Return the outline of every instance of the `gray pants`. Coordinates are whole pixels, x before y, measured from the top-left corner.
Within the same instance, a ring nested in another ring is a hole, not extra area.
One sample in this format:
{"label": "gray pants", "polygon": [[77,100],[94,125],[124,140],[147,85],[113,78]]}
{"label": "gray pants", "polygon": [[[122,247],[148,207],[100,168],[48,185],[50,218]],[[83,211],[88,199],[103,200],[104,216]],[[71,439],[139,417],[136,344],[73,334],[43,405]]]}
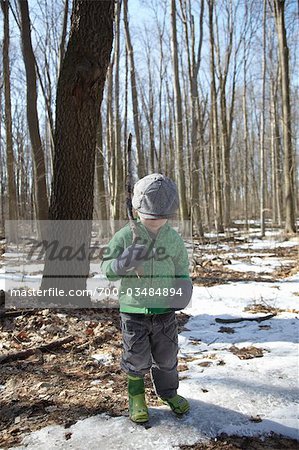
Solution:
{"label": "gray pants", "polygon": [[157,395],[163,398],[170,398],[176,395],[178,387],[177,359],[178,347],[178,338],[177,323],[174,311],[169,313],[149,315],[128,313],[120,313],[122,326],[123,346],[123,351],[121,365],[122,369],[130,375],[143,377],[145,373],[150,371]]}

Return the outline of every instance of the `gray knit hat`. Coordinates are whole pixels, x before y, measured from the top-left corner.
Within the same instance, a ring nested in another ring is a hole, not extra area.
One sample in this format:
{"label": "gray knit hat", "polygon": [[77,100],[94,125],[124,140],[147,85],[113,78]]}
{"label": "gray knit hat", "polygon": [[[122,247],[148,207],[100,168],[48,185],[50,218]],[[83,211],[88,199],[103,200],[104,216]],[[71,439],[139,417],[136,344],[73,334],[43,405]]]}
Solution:
{"label": "gray knit hat", "polygon": [[155,173],[144,177],[137,182],[134,187],[134,194],[132,200],[133,209],[137,210],[142,217],[151,219],[158,218],[168,218],[174,216],[179,204],[178,194],[176,184],[169,178],[159,173]]}

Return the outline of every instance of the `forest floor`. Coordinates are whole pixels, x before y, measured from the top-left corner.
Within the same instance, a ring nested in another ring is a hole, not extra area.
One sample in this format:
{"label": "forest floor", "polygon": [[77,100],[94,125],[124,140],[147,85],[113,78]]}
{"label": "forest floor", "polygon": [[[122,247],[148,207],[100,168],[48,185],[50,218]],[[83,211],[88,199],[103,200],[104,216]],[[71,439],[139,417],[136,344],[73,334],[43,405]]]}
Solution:
{"label": "forest floor", "polygon": [[[19,311],[19,315],[12,315],[10,310],[4,309],[3,302],[0,311],[0,355],[5,355],[32,348],[38,349],[27,359],[3,363],[0,356],[0,406],[1,410],[0,443],[1,448],[11,448],[20,444],[26,435],[52,425],[62,425],[65,444],[56,448],[81,448],[72,446],[72,428],[77,422],[98,415],[128,418],[127,405],[126,378],[120,369],[121,337],[118,311],[114,309],[55,310],[51,309]],[[195,242],[192,277],[195,286],[210,288],[228,284],[235,287],[248,282],[249,289],[252,284],[277,283],[299,272],[298,259],[298,244],[286,245],[266,244],[260,240],[249,244],[232,242],[226,239],[212,243],[211,239],[207,242]],[[233,431],[210,438],[208,432],[205,440],[196,444],[184,445],[184,438],[178,442],[181,449],[233,450],[238,449],[298,449],[298,441],[274,432],[260,436],[234,436]],[[263,299],[262,295],[252,303],[250,308],[242,310],[255,314],[272,314],[289,313],[293,319],[298,319],[299,309],[278,303],[271,304]],[[184,380],[193,366],[194,357],[187,357],[182,350],[179,359],[180,380]],[[189,333],[188,320],[199,316],[195,313],[189,314],[187,308],[186,313],[178,313],[179,333]],[[160,411],[159,403],[151,384],[150,377],[146,377],[146,394],[150,406]],[[39,346],[70,336],[70,342],[51,350],[38,350]],[[18,449],[53,448],[57,446],[35,447],[30,440]],[[234,328],[225,325],[217,331],[229,335],[235,332]],[[266,321],[258,328],[265,331],[272,326],[272,321]],[[201,370],[205,370],[212,362],[203,361]],[[258,422],[262,420],[258,415],[250,420]],[[219,356],[218,365],[227,364]],[[115,448],[132,448],[124,444]],[[179,341],[183,348],[186,337]],[[159,445],[155,448],[175,448]],[[299,288],[293,294],[299,296]],[[154,447],[143,445],[145,449]],[[94,448],[106,448],[99,445]],[[206,342],[201,338],[196,341]],[[186,438],[185,444],[190,443]]]}

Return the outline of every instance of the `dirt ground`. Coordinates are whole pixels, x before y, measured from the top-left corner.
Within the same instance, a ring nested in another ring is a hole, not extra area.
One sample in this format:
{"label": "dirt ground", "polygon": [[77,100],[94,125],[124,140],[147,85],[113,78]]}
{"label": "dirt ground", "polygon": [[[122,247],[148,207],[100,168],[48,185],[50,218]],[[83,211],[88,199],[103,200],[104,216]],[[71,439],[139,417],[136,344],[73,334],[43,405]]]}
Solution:
{"label": "dirt ground", "polygon": [[290,439],[275,435],[262,439],[252,437],[228,436],[223,435],[217,438],[218,439],[213,440],[207,444],[197,444],[190,446],[181,446],[180,449],[183,450],[249,450],[282,450],[287,449],[298,450],[298,441]]}
{"label": "dirt ground", "polygon": [[[127,389],[125,376],[120,369],[121,337],[118,311],[114,309],[56,310],[45,310],[20,311],[20,315],[13,315],[2,305],[0,309],[0,405],[1,414],[0,429],[0,447],[7,448],[18,445],[26,434],[52,424],[63,424],[66,430],[79,419],[105,412],[112,416],[127,415]],[[205,445],[201,444],[180,447],[184,449],[222,450],[249,449],[298,449],[298,443],[275,435],[262,441],[255,438],[229,437],[221,436]],[[204,264],[203,258],[195,263],[193,273],[194,284],[203,285],[212,285],[230,281],[259,280],[266,281],[264,274],[231,272],[223,267],[226,261],[220,257],[220,264]],[[274,273],[266,275],[270,282],[285,277],[298,270],[298,250],[293,248],[277,248],[280,258],[290,261],[287,266],[278,270]],[[1,356],[40,346],[66,337],[72,339],[69,343],[51,350],[37,350],[28,358],[5,363],[1,361]],[[159,403],[149,377],[146,377],[146,394],[151,407]],[[189,318],[185,313],[179,313],[178,319],[181,331]],[[107,355],[107,361],[98,362],[93,356],[98,353]],[[187,367],[179,360],[179,371],[183,372]]]}

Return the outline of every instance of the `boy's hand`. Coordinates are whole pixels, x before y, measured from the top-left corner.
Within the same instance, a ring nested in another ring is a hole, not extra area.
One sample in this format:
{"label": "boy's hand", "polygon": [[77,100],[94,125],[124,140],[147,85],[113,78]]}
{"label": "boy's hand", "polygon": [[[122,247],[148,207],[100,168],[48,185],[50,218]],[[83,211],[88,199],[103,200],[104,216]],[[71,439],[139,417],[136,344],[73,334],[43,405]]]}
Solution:
{"label": "boy's hand", "polygon": [[189,303],[192,296],[193,286],[191,280],[189,279],[177,278],[179,279],[176,279],[174,287],[176,291],[180,291],[181,292],[168,297],[168,307],[176,311],[178,311],[184,309]]}
{"label": "boy's hand", "polygon": [[150,259],[154,256],[152,251],[148,256],[149,250],[145,245],[137,244],[133,243],[131,246],[127,247],[119,257],[114,260],[111,266],[112,269],[117,275],[122,276],[141,266],[143,262]]}

